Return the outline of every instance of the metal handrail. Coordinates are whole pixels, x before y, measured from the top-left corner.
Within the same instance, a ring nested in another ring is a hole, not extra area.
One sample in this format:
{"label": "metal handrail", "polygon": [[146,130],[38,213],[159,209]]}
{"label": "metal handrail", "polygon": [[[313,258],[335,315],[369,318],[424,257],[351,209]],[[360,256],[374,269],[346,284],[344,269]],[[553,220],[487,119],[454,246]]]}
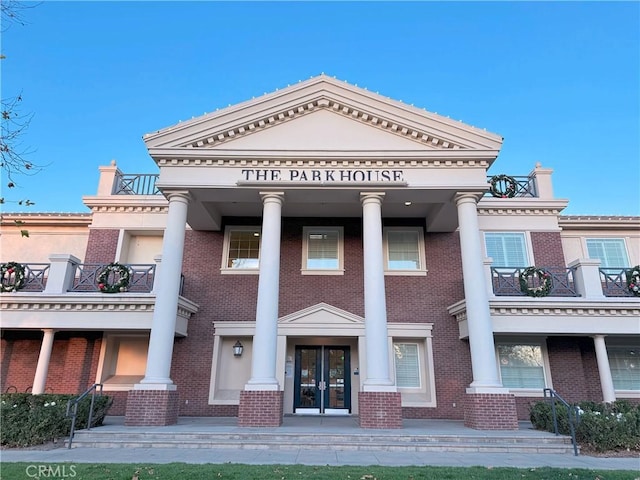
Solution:
{"label": "metal handrail", "polygon": [[[526,294],[521,290],[520,283],[520,275],[527,269],[524,267],[491,267],[491,280],[494,293],[497,296],[525,296]],[[576,288],[574,277],[578,267],[540,267],[551,276],[551,288],[548,296],[557,297],[576,297],[580,296]]]}
{"label": "metal handrail", "polygon": [[71,449],[72,442],[74,435],[77,415],[78,405],[87,395],[91,394],[91,400],[89,413],[87,423],[87,430],[91,430],[91,424],[93,421],[93,413],[96,393],[99,386],[99,395],[102,396],[103,384],[99,383],[95,383],[88,389],[78,397],[71,399],[67,402],[66,417],[71,417],[72,419],[67,449]]}
{"label": "metal handrail", "polygon": [[568,409],[567,410],[568,422],[570,430],[571,438],[575,456],[579,456],[576,435],[576,428],[579,422],[579,412],[577,406],[572,406],[567,402],[554,390],[550,388],[545,388],[543,391],[545,400],[549,402],[551,406],[554,426],[555,436],[559,435],[555,398]]}
{"label": "metal handrail", "polygon": [[599,270],[604,295],[608,297],[631,297],[635,295],[629,290],[627,282],[630,268],[619,268],[601,267]]}
{"label": "metal handrail", "polygon": [[160,195],[161,193],[157,187],[156,182],[159,176],[158,174],[118,174],[116,177],[113,190],[113,195]]}
{"label": "metal handrail", "polygon": [[[515,190],[513,193],[513,197],[519,198],[520,197],[538,197],[535,180],[533,177],[525,176],[508,176],[515,181]],[[483,195],[487,196],[491,196],[492,194],[489,190]],[[487,181],[490,182],[494,176],[487,176]]]}
{"label": "metal handrail", "polygon": [[[75,265],[75,274],[74,282],[70,289],[73,292],[99,292],[98,279],[102,271],[109,264],[103,263],[86,263]],[[135,293],[148,293],[152,291],[156,268],[156,264],[126,264],[131,272],[129,285],[127,291]]]}

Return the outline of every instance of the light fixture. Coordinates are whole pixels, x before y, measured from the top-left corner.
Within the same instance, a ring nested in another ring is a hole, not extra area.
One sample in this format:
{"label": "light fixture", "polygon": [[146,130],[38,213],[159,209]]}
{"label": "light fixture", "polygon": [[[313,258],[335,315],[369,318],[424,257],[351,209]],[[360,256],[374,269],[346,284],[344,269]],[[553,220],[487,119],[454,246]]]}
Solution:
{"label": "light fixture", "polygon": [[241,342],[239,341],[238,341],[234,344],[233,348],[233,352],[235,357],[239,357],[241,356],[243,352],[243,348],[244,348]]}
{"label": "light fixture", "polygon": [[408,201],[404,202],[405,207],[406,206],[408,206],[412,205],[412,202],[411,201]]}

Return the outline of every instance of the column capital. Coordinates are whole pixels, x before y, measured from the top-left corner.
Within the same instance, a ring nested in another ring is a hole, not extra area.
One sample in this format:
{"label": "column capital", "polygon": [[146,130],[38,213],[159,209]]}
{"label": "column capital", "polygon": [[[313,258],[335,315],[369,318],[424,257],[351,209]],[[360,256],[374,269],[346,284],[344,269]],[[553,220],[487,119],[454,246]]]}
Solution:
{"label": "column capital", "polygon": [[483,192],[459,192],[455,194],[454,199],[457,206],[466,203],[472,203],[477,204],[480,199],[483,195]]}
{"label": "column capital", "polygon": [[188,191],[184,190],[173,190],[171,191],[167,191],[163,193],[170,203],[176,201],[188,204],[191,198],[191,196]]}
{"label": "column capital", "polygon": [[370,203],[374,202],[378,204],[381,204],[385,196],[385,192],[360,192],[360,199],[362,204]]}
{"label": "column capital", "polygon": [[263,204],[275,202],[281,204],[284,202],[284,192],[280,191],[264,191],[258,192],[263,202]]}

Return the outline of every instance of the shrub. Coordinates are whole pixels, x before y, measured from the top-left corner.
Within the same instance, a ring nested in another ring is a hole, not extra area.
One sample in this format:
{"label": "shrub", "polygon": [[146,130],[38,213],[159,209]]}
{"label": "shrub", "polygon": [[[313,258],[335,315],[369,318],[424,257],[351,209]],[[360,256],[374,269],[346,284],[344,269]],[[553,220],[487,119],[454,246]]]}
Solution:
{"label": "shrub", "polygon": [[[34,395],[26,393],[8,393],[0,395],[0,419],[2,427],[0,431],[0,444],[4,446],[17,447],[26,447],[44,443],[70,435],[71,418],[66,417],[67,401],[78,396],[72,395],[50,394]],[[112,400],[106,396],[97,396],[95,400],[92,426],[101,425]],[[76,422],[76,428],[86,428],[91,398],[86,396],[78,405],[78,414]]]}
{"label": "shrub", "polygon": [[[610,403],[581,402],[575,405],[579,408],[578,423],[576,427],[576,440],[583,447],[600,452],[614,450],[640,450],[640,405],[634,406],[624,400]],[[533,425],[536,429],[554,432],[551,404],[548,402],[536,402],[530,410],[530,418]],[[556,401],[556,409],[559,433],[566,435],[570,433],[567,410],[565,406]]]}

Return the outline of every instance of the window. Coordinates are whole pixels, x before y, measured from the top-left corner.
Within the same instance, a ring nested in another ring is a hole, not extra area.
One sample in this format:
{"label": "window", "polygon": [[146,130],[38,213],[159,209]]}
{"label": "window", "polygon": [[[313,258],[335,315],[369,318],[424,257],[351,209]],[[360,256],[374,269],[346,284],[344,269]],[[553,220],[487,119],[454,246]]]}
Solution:
{"label": "window", "polygon": [[343,273],[343,227],[303,227],[303,260],[302,270],[303,274],[339,274]]}
{"label": "window", "polygon": [[608,346],[607,348],[609,360],[613,383],[616,390],[640,390],[640,347]]}
{"label": "window", "polygon": [[421,227],[387,227],[384,231],[385,254],[386,270],[387,274],[410,274],[426,275],[425,259],[424,252],[424,239]]}
{"label": "window", "polygon": [[492,267],[526,267],[529,263],[527,253],[524,233],[514,233],[485,233],[485,243],[487,256],[493,259]]}
{"label": "window", "polygon": [[420,364],[417,344],[409,343],[393,343],[395,361],[396,385],[400,388],[420,388],[421,384]]}
{"label": "window", "polygon": [[595,239],[591,238],[586,240],[587,249],[589,258],[594,259],[600,259],[602,268],[624,268],[629,266],[629,263],[625,247],[625,243],[623,239],[619,238],[611,238]]}
{"label": "window", "polygon": [[500,373],[503,386],[507,388],[528,389],[542,389],[546,387],[544,362],[542,348],[540,344],[508,344],[504,343],[496,345]]}
{"label": "window", "polygon": [[257,273],[259,268],[260,236],[260,227],[246,226],[248,227],[227,227],[225,234],[225,241],[222,270],[223,273]]}

